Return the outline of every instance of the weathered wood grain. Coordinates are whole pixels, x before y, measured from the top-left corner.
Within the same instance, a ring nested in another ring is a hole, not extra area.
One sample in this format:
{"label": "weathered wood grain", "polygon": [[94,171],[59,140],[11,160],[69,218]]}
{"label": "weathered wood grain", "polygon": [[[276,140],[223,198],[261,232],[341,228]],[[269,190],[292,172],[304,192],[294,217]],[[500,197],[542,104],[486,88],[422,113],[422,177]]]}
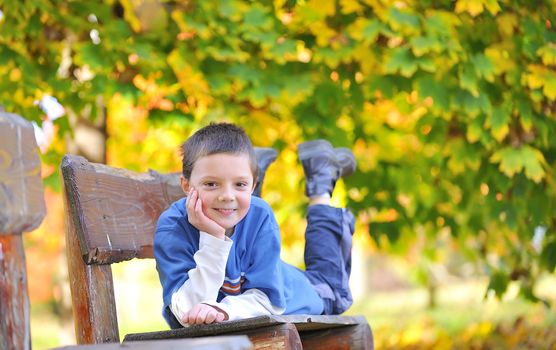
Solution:
{"label": "weathered wood grain", "polygon": [[33,230],[39,226],[45,215],[44,196],[41,175],[41,166],[33,127],[29,122],[14,114],[0,112],[0,235],[11,234],[17,234]]}
{"label": "weathered wood grain", "polygon": [[[110,265],[87,265],[83,259],[77,233],[72,219],[66,214],[65,220],[66,240],[66,251],[74,321],[76,339],[78,344],[119,342],[119,335],[117,317],[114,294],[112,273]],[[64,191],[64,204],[67,214],[67,191]]]}
{"label": "weathered wood grain", "polygon": [[44,194],[42,184],[40,159],[32,125],[21,117],[16,115],[0,111],[0,291],[0,349],[12,350],[29,349],[31,345],[30,332],[29,300],[28,295],[25,256],[22,240],[21,233],[35,229],[39,226],[45,215]]}
{"label": "weathered wood grain", "polygon": [[179,174],[160,175],[152,171],[148,173],[138,173],[122,169],[113,168],[102,164],[90,163],[83,157],[68,155],[62,161],[61,170],[68,198],[68,207],[78,236],[83,257],[88,264],[108,264],[136,258],[153,258],[152,243],[157,220],[161,212],[173,202],[184,195],[179,183]]}
{"label": "weathered wood grain", "polygon": [[296,328],[293,324],[278,324],[278,325],[259,328],[229,333],[232,334],[245,334],[253,344],[253,349],[260,350],[301,350],[303,349],[301,340],[298,332]]}
{"label": "weathered wood grain", "polygon": [[[207,325],[194,325],[184,328],[165,331],[129,334],[124,338],[124,342],[159,339],[189,338],[225,334],[247,334],[256,348],[261,344],[266,344],[264,339],[269,338],[271,328],[277,332],[285,333],[284,328],[279,326],[286,325],[295,327],[299,335],[292,338],[283,337],[279,339],[290,339],[287,347],[297,343],[296,337],[299,337],[304,349],[357,349],[366,350],[373,349],[373,340],[371,330],[365,318],[361,316],[315,315],[290,315],[282,316],[270,315]],[[280,340],[274,339],[275,343],[280,343]],[[290,327],[288,332],[292,332]]]}
{"label": "weathered wood grain", "polygon": [[224,334],[282,324],[294,324],[299,331],[307,331],[333,328],[363,324],[368,325],[364,317],[358,316],[322,315],[266,315],[245,319],[205,325],[193,325],[188,327],[177,329],[164,331],[129,334],[124,338],[124,341],[131,341],[151,339],[166,339],[196,337],[202,336]]}
{"label": "weathered wood grain", "polygon": [[0,327],[0,349],[7,350],[14,350],[29,349],[31,344],[30,331],[29,303],[25,261],[25,257],[21,235],[0,235]]}
{"label": "weathered wood grain", "polygon": [[235,336],[225,336],[204,338],[186,339],[179,339],[137,342],[121,343],[114,343],[96,344],[73,346],[68,346],[56,348],[56,350],[121,350],[125,349],[144,350],[211,350],[215,349],[226,350],[246,350],[254,348],[246,336]]}
{"label": "weathered wood grain", "polygon": [[353,325],[335,328],[322,329],[309,331],[300,331],[300,335],[301,341],[305,350],[328,350],[345,349],[370,350],[374,349],[374,343],[371,330],[368,324],[362,323],[357,325]]}

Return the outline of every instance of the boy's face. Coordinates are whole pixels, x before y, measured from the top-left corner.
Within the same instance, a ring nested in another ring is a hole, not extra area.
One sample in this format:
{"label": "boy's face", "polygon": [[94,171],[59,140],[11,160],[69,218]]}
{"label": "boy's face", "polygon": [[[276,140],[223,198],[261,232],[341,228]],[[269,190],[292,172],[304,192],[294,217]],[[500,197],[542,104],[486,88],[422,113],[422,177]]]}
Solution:
{"label": "boy's face", "polygon": [[182,182],[184,191],[188,192],[192,186],[197,192],[202,202],[203,213],[229,232],[237,223],[243,219],[249,210],[252,192],[254,188],[254,181],[248,155],[244,154],[235,154],[219,153],[201,157],[195,162],[189,179]]}

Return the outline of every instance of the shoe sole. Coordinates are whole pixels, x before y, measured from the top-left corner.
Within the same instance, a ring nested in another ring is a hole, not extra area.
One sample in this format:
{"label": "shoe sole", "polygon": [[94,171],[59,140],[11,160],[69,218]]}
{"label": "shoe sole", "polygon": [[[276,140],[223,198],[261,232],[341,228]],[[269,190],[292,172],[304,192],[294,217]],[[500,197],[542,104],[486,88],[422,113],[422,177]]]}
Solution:
{"label": "shoe sole", "polygon": [[348,176],[354,173],[356,168],[356,161],[354,156],[351,150],[347,148],[342,147],[338,148],[335,148],[334,151],[338,162],[341,168],[341,176],[343,177]]}
{"label": "shoe sole", "polygon": [[262,160],[264,159],[265,163],[266,167],[267,166],[274,161],[277,157],[278,153],[275,149],[271,148],[259,147],[254,147],[255,155],[256,158],[258,163]]}

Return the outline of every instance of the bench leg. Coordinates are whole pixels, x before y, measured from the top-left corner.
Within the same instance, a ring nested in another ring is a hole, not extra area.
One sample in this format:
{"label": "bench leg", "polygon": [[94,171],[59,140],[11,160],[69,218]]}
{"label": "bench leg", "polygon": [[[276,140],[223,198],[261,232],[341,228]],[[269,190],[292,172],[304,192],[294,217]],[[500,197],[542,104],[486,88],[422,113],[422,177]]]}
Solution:
{"label": "bench leg", "polygon": [[10,235],[6,235],[0,234],[0,335],[0,349],[13,350],[25,349],[30,349],[31,342],[30,335],[30,328],[29,303],[26,270],[25,255],[22,240],[22,236],[18,234]]}
{"label": "bench leg", "polygon": [[300,332],[301,341],[304,349],[307,350],[311,349],[320,350],[347,349],[356,350],[370,350],[374,349],[374,344],[371,330],[368,324],[363,323],[356,325],[339,327],[337,328],[330,328],[323,330],[308,331]]}
{"label": "bench leg", "polygon": [[[113,279],[110,265],[86,265],[82,255],[74,224],[66,210],[66,250],[75,330],[77,344],[90,344],[119,342],[119,335],[115,302],[113,288]],[[65,208],[68,204],[66,195],[65,202]]]}

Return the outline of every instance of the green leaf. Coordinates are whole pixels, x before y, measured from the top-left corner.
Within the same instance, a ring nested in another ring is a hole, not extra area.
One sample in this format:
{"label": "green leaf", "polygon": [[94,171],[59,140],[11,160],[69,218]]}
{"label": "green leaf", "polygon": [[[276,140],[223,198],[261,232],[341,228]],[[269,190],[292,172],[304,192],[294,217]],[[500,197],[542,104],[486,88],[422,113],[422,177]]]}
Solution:
{"label": "green leaf", "polygon": [[98,71],[109,71],[113,68],[108,55],[102,51],[102,47],[98,45],[91,43],[86,43],[77,47],[76,54],[76,61],[81,65],[86,65],[90,66],[93,70]]}
{"label": "green leaf", "polygon": [[538,150],[527,145],[523,146],[521,151],[525,169],[525,173],[526,177],[538,183],[545,177],[545,172],[543,168],[543,163],[545,166],[546,161],[542,153]]}
{"label": "green leaf", "polygon": [[267,30],[271,28],[272,24],[272,19],[267,15],[267,11],[262,5],[254,4],[249,7],[249,10],[245,13],[244,18],[244,25],[246,28]]}
{"label": "green leaf", "polygon": [[505,273],[501,271],[495,271],[495,272],[491,274],[489,284],[487,288],[487,290],[493,290],[495,293],[497,297],[501,298],[507,289],[509,282],[509,276]]}
{"label": "green leaf", "polygon": [[423,99],[427,97],[432,98],[433,102],[433,108],[438,108],[442,111],[447,112],[449,109],[449,94],[447,86],[441,82],[437,81],[431,76],[426,76],[422,78],[417,80],[417,89],[420,95]]}
{"label": "green leaf", "polygon": [[401,11],[393,7],[390,10],[388,19],[389,19],[390,24],[394,30],[402,32],[406,34],[410,34],[417,33],[420,29],[420,23],[419,16],[413,14],[408,11]]}
{"label": "green leaf", "polygon": [[461,88],[468,91],[475,97],[479,96],[478,85],[478,80],[475,71],[473,67],[470,63],[466,63],[460,67],[459,73],[460,83]]}
{"label": "green leaf", "polygon": [[418,36],[420,37],[415,37],[410,40],[410,44],[412,48],[413,53],[418,57],[430,52],[434,52],[438,53],[442,51],[442,46],[436,38],[427,36],[423,37],[424,36]]}
{"label": "green leaf", "polygon": [[502,141],[507,135],[509,131],[509,124],[511,117],[509,108],[499,107],[493,109],[492,114],[487,117],[486,123],[486,127],[491,129],[491,133],[498,142]]}
{"label": "green leaf", "polygon": [[529,102],[523,98],[517,99],[516,106],[517,112],[519,116],[520,123],[524,130],[527,132],[531,131],[533,124],[533,111],[531,106]]}
{"label": "green leaf", "polygon": [[338,85],[331,82],[326,82],[316,87],[315,92],[315,97],[317,110],[323,115],[327,116],[331,116],[337,117],[340,113],[341,108],[343,104],[343,94],[341,89]]}
{"label": "green leaf", "polygon": [[417,61],[415,58],[407,48],[398,48],[391,50],[394,52],[391,56],[387,61],[385,67],[386,73],[393,73],[400,72],[401,75],[408,78],[412,76],[417,71],[418,67]]}
{"label": "green leaf", "polygon": [[491,156],[490,161],[493,163],[499,163],[499,169],[505,174],[509,177],[513,177],[514,175],[522,170],[524,166],[524,161],[522,157],[521,149],[516,149],[512,147],[506,147],[497,151]]}
{"label": "green leaf", "polygon": [[479,118],[475,118],[472,123],[468,125],[466,132],[466,137],[469,142],[472,143],[479,141],[483,132],[483,123],[481,119]]}
{"label": "green leaf", "polygon": [[487,95],[483,93],[476,96],[471,95],[469,92],[463,91],[455,96],[456,100],[455,103],[457,103],[459,107],[465,111],[471,116],[475,116],[482,112],[488,116],[492,111],[492,106],[489,99]]}
{"label": "green leaf", "polygon": [[376,38],[377,38],[381,31],[383,26],[379,21],[375,19],[370,19],[372,20],[365,19],[365,23],[361,32],[363,39],[367,42],[374,42]]}
{"label": "green leaf", "polygon": [[553,241],[545,245],[542,251],[540,259],[542,265],[546,267],[547,270],[551,273],[553,273],[556,268],[556,241]]}
{"label": "green leaf", "polygon": [[494,75],[495,69],[494,65],[489,58],[482,54],[479,54],[472,56],[471,61],[474,67],[477,76],[481,77],[490,82],[494,82]]}

